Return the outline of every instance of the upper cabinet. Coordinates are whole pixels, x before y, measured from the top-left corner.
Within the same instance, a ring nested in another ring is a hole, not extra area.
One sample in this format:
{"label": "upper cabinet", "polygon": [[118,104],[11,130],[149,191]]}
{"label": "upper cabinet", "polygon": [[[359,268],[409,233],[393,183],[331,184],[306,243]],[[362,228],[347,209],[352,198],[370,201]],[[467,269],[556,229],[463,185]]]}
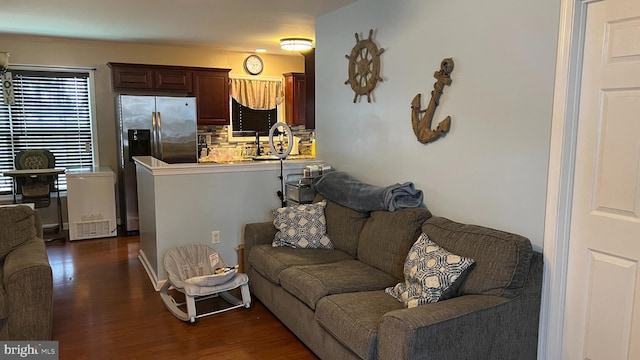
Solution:
{"label": "upper cabinet", "polygon": [[172,66],[120,63],[108,63],[112,71],[112,82],[113,90],[117,92],[125,92],[132,91],[153,94],[164,94],[169,93],[193,95],[196,99],[199,125],[226,125],[230,124],[229,107],[229,79],[228,74],[231,69]]}
{"label": "upper cabinet", "polygon": [[306,90],[305,73],[287,73],[283,75],[285,79],[285,115],[286,123],[291,126],[298,125],[304,125],[306,128]]}
{"label": "upper cabinet", "polygon": [[305,73],[289,73],[283,74],[285,81],[285,115],[286,123],[291,126],[298,125],[302,125],[307,129],[315,129],[315,49],[301,53],[305,59]]}
{"label": "upper cabinet", "polygon": [[154,69],[133,64],[124,64],[108,63],[112,70],[112,85],[114,91],[139,90],[154,90]]}
{"label": "upper cabinet", "polygon": [[198,124],[205,125],[227,125],[230,123],[229,106],[229,69],[211,69],[206,71],[195,71],[193,76],[194,88],[194,93],[197,98],[197,102]]}
{"label": "upper cabinet", "polygon": [[310,50],[302,53],[305,59],[305,88],[306,104],[305,108],[306,112],[306,129],[315,129],[315,49]]}
{"label": "upper cabinet", "polygon": [[154,89],[161,91],[173,91],[182,92],[182,91],[190,93],[192,88],[192,71],[181,69],[159,68],[154,71],[154,80],[155,78]]}
{"label": "upper cabinet", "polygon": [[135,64],[108,63],[112,70],[112,82],[114,91],[126,91],[130,90],[151,91],[166,91],[192,93],[192,71],[188,68],[153,65]]}
{"label": "upper cabinet", "polygon": [[305,59],[305,73],[289,73],[283,74],[285,81],[285,119],[287,124],[291,126],[298,125],[302,125],[307,129],[315,129],[315,48],[301,53]]}

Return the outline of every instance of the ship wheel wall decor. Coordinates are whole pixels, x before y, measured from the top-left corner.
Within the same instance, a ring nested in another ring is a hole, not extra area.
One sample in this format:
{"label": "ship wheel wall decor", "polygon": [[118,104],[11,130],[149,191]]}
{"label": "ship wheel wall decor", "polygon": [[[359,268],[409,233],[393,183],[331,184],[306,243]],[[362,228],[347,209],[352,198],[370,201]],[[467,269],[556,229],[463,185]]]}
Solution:
{"label": "ship wheel wall decor", "polygon": [[378,48],[376,44],[372,41],[373,29],[370,29],[368,38],[360,40],[358,33],[355,34],[356,44],[353,48],[350,54],[345,56],[349,61],[348,79],[344,84],[349,84],[355,93],[353,101],[356,104],[358,97],[366,95],[369,103],[371,103],[371,93],[377,85],[378,81],[384,81],[380,76],[380,55],[384,52],[384,48]]}
{"label": "ship wheel wall decor", "polygon": [[412,116],[412,126],[415,134],[419,142],[424,143],[428,143],[436,140],[443,136],[449,131],[451,124],[451,117],[449,116],[439,122],[435,130],[431,128],[434,114],[445,86],[451,85],[452,81],[450,75],[454,67],[454,63],[452,58],[446,58],[441,61],[440,70],[435,72],[434,76],[437,80],[434,85],[434,89],[431,93],[431,98],[428,107],[424,110],[420,110],[421,102],[421,94],[418,93],[411,102]]}

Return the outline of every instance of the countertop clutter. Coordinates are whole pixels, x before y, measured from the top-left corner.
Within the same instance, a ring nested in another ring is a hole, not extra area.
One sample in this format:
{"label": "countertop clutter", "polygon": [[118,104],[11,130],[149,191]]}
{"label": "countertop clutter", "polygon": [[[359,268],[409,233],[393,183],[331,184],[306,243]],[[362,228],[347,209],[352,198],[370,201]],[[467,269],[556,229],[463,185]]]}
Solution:
{"label": "countertop clutter", "polygon": [[[257,161],[261,161],[280,160],[280,158],[262,150],[262,143],[260,146],[261,151],[256,150],[256,145],[252,143],[224,145],[212,145],[208,142],[199,147],[199,152],[198,163],[233,163]],[[315,159],[315,156],[308,153],[299,153],[296,148],[296,152],[291,152],[286,158],[286,160],[292,160]],[[206,138],[210,138],[210,135],[205,135]]]}
{"label": "countertop clutter", "polygon": [[[235,156],[219,157],[215,157],[209,156],[199,159],[199,163],[225,163],[229,164],[250,162],[257,161],[278,161],[280,160],[277,156],[263,155],[264,156],[248,157]],[[310,155],[289,155],[284,161],[295,160],[311,160],[316,158]]]}
{"label": "countertop clutter", "polygon": [[[269,146],[259,141],[257,137],[255,142],[227,143],[226,130],[224,132],[212,133],[198,133],[198,163],[234,163],[250,161],[260,161],[279,160],[279,157],[274,155],[268,150]],[[295,143],[291,152],[285,159],[289,160],[315,159],[315,154],[312,154],[312,146],[313,142],[309,134],[304,134],[299,137],[294,136]],[[300,130],[304,132],[307,130]]]}

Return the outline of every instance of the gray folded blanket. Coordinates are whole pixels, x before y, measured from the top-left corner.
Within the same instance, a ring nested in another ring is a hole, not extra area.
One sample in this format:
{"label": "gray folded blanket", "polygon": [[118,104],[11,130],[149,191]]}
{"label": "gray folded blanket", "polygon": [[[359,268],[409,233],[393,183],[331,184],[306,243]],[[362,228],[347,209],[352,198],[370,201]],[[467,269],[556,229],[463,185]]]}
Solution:
{"label": "gray folded blanket", "polygon": [[423,206],[423,194],[421,190],[415,190],[413,183],[409,182],[382,187],[363,183],[344,172],[339,171],[335,171],[324,174],[312,181],[312,188],[326,198],[344,206],[359,211],[368,211],[383,210],[394,211],[398,209]]}

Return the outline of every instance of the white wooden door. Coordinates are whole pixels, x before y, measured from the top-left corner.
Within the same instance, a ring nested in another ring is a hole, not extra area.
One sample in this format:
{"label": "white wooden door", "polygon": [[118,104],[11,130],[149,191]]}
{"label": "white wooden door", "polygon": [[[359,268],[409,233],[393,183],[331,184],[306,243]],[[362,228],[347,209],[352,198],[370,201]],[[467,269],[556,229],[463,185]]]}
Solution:
{"label": "white wooden door", "polygon": [[640,257],[640,0],[604,0],[588,3],[579,114],[574,191],[573,198],[565,311],[563,359],[591,359],[595,360],[640,359],[640,280],[638,265]]}

